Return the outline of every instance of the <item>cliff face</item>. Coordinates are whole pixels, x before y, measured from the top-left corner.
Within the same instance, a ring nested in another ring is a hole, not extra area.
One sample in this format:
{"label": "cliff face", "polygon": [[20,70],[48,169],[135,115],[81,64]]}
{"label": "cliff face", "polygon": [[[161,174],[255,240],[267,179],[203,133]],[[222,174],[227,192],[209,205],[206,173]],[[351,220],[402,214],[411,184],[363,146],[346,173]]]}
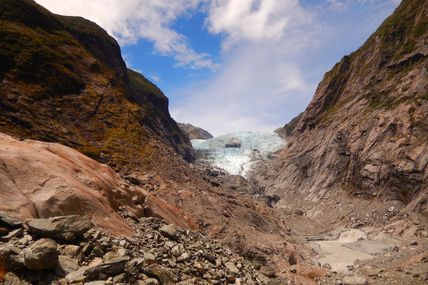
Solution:
{"label": "cliff face", "polygon": [[[317,89],[314,98],[295,124],[288,140],[288,145],[266,173],[261,183],[268,195],[277,195],[283,198],[299,195],[308,201],[322,201],[342,193],[363,198],[397,200],[427,214],[428,170],[428,27],[428,2],[421,0],[404,0],[396,10],[366,42],[362,47],[336,64],[331,71],[327,72]],[[280,129],[280,133],[287,133],[286,129]]]}
{"label": "cliff face", "polygon": [[187,160],[193,160],[193,152],[189,140],[180,130],[168,111],[168,100],[158,88],[138,73],[127,69],[116,41],[94,23],[79,17],[68,17],[55,15],[29,0],[12,1],[7,0],[0,3],[0,109],[0,131],[21,138],[28,138],[61,143],[70,146],[99,161],[107,163],[115,169],[126,172],[132,169],[142,169],[150,168],[153,161],[159,162],[178,153]]}
{"label": "cliff face", "polygon": [[190,124],[178,123],[178,125],[182,131],[186,134],[189,139],[209,139],[214,137],[207,131],[201,128],[194,126]]}

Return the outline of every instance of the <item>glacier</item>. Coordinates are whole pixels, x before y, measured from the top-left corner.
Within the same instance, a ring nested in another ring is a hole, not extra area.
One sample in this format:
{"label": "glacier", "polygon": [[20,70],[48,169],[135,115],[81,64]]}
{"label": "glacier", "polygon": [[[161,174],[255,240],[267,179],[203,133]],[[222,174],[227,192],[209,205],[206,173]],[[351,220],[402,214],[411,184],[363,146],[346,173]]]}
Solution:
{"label": "glacier", "polygon": [[[230,174],[246,177],[254,163],[267,158],[280,149],[284,147],[286,141],[273,132],[236,132],[205,140],[191,140],[192,146],[198,153],[198,159],[202,162],[212,166],[221,168]],[[226,148],[225,145],[233,139],[238,139],[241,143],[241,148]]]}

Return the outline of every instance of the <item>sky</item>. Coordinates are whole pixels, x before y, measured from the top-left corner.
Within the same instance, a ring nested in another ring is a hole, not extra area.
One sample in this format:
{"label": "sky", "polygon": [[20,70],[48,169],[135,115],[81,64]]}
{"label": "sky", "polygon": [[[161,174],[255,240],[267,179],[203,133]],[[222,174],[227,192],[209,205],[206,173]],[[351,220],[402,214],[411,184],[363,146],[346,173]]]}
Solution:
{"label": "sky", "polygon": [[190,123],[203,128],[215,135],[219,135],[238,131],[271,131],[285,124],[305,109],[313,96],[318,83],[329,69],[344,56],[357,49],[399,4],[401,0],[61,0],[35,0],[56,14],[81,16],[93,21],[102,27],[119,42],[127,66],[142,73],[162,89],[169,98],[171,115],[179,122]]}

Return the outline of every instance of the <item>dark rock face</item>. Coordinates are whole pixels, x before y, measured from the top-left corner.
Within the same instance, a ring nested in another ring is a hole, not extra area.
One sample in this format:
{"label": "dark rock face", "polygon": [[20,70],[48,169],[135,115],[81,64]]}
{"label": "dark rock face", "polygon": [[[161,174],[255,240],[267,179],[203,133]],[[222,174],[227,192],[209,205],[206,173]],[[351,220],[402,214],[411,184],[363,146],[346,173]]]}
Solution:
{"label": "dark rock face", "polygon": [[294,123],[291,131],[282,131],[288,136],[288,145],[265,174],[265,180],[261,182],[268,195],[277,194],[280,198],[297,196],[310,201],[322,201],[343,192],[363,198],[374,198],[398,200],[412,208],[427,214],[428,165],[428,92],[428,49],[427,45],[428,1],[405,0],[360,49],[350,55],[346,56],[327,73],[317,89],[313,99],[303,114]]}
{"label": "dark rock face", "polygon": [[168,112],[168,99],[156,86],[141,75],[126,68],[117,42],[95,24],[80,17],[66,17],[55,15],[30,0],[17,1],[7,0],[0,3],[0,94],[0,131],[20,138],[27,138],[60,143],[72,147],[101,162],[109,164],[112,168],[126,172],[132,169],[150,169],[155,160],[157,165],[166,163],[176,152],[190,162],[193,158],[193,151],[188,139],[179,128]]}
{"label": "dark rock face", "polygon": [[178,125],[182,131],[186,134],[189,139],[205,139],[203,140],[209,139],[214,137],[207,131],[201,128],[194,126],[190,124],[178,123]]}

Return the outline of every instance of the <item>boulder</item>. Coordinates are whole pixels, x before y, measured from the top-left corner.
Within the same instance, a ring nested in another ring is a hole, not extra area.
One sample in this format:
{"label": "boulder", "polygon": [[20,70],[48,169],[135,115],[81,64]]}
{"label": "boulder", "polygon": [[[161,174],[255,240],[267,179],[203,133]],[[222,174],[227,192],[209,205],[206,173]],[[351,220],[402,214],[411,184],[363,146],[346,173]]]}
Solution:
{"label": "boulder", "polygon": [[165,225],[160,228],[160,233],[164,236],[171,239],[176,239],[178,234],[177,230],[174,225],[170,224],[169,225]]}
{"label": "boulder", "polygon": [[71,215],[69,216],[61,216],[45,219],[31,219],[27,221],[27,223],[30,232],[42,237],[48,237],[70,241],[75,240],[77,236],[80,236],[87,231],[93,227],[93,224],[87,219],[83,217],[75,215]]}
{"label": "boulder", "polygon": [[267,265],[266,266],[262,266],[260,269],[260,272],[266,276],[269,277],[275,277],[276,273],[275,268],[271,266]]}
{"label": "boulder", "polygon": [[233,262],[227,262],[224,264],[231,274],[232,273],[239,274],[240,272],[239,270]]}
{"label": "boulder", "polygon": [[18,219],[8,215],[4,213],[0,213],[0,226],[8,228],[18,228],[22,226],[22,221]]}
{"label": "boulder", "polygon": [[126,264],[129,260],[129,257],[122,257],[124,258],[119,258],[109,261],[88,269],[85,273],[86,277],[87,275],[87,280],[95,280],[101,275],[99,274],[104,274],[108,276],[114,276],[123,273],[125,269]]}
{"label": "boulder", "polygon": [[22,267],[23,267],[23,260],[21,254],[20,256],[21,251],[20,249],[14,246],[7,244],[0,247],[0,264],[5,267],[3,268],[7,271],[10,271],[18,269]]}
{"label": "boulder", "polygon": [[170,285],[175,284],[172,272],[158,264],[153,264],[144,269],[144,273],[151,277],[153,277],[157,279],[162,285]]}
{"label": "boulder", "polygon": [[55,271],[56,275],[64,277],[70,273],[74,271],[78,270],[79,266],[78,261],[65,255],[60,255],[58,258],[58,263]]}
{"label": "boulder", "polygon": [[58,258],[57,243],[51,239],[44,238],[39,240],[38,240],[32,244],[24,250],[24,265],[29,269],[38,270],[51,269],[56,267],[58,262]]}

